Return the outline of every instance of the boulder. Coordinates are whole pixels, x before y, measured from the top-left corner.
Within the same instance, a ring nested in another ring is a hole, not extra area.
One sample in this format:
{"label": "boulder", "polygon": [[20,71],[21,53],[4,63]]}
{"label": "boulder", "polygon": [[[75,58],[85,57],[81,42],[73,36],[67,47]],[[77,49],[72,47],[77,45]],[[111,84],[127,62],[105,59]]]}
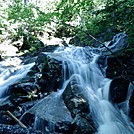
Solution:
{"label": "boulder", "polygon": [[[32,69],[28,74],[30,75],[28,76],[31,76],[33,82],[34,82],[38,85],[39,85],[41,93],[42,92],[48,92],[55,91],[60,88],[62,80],[62,61],[60,61],[56,59],[50,57],[51,53],[49,52],[40,52],[35,62],[35,66]],[[47,48],[51,50],[47,50],[49,51],[53,51],[54,48],[56,48],[55,46],[53,49],[50,47]],[[44,50],[46,49],[45,47]]]}
{"label": "boulder", "polygon": [[[10,87],[10,88],[14,90],[11,90],[16,93],[19,91],[21,93],[22,91],[22,94],[25,94],[30,91],[28,90],[34,91],[32,90],[37,89],[38,92],[44,93],[48,92],[55,91],[60,88],[62,79],[62,61],[59,61],[53,58],[50,58],[47,54],[46,52],[42,52],[36,57],[34,57],[35,64],[32,68],[31,71],[29,71],[26,77],[19,81],[20,82]],[[28,56],[25,56],[26,60],[25,58],[24,63],[31,62],[31,60],[26,61],[27,57]],[[49,47],[48,48],[48,49],[52,49],[47,51],[52,51],[55,47],[53,48]],[[27,58],[30,59],[30,57]],[[44,49],[46,49],[45,47]]]}
{"label": "boulder", "polygon": [[40,48],[39,52],[52,52],[56,50],[59,46],[60,45],[48,45],[42,48]]}
{"label": "boulder", "polygon": [[61,87],[62,77],[62,62],[50,57],[44,54],[45,58],[44,59],[43,65],[40,66],[43,66],[39,68],[43,68],[41,70],[41,74],[42,74],[39,80],[39,85],[41,85],[41,91],[44,92],[48,92],[55,91]]}
{"label": "boulder", "polygon": [[110,87],[109,95],[110,99],[113,103],[120,103],[126,100],[127,98],[128,89],[129,85],[130,82],[127,80],[123,78],[116,78],[112,80]]}
{"label": "boulder", "polygon": [[107,60],[106,77],[112,79],[118,77],[122,74],[123,74],[124,70],[123,66],[121,65],[120,64],[117,60],[118,58],[121,62],[122,64],[122,58],[120,57],[108,57]]}
{"label": "boulder", "polygon": [[34,125],[33,127],[36,129],[42,130],[46,132],[59,132],[64,133],[68,131],[69,131],[71,125],[72,119],[70,112],[68,110],[65,105],[61,95],[60,91],[56,92],[55,92],[44,98],[30,109],[22,116],[21,121],[25,123],[25,120],[28,124],[28,121],[29,117],[35,118]]}
{"label": "boulder", "polygon": [[71,82],[70,82],[63,93],[63,98],[66,105],[69,111],[70,111],[73,118],[74,119],[72,125],[72,133],[75,134],[81,134],[94,133],[96,131],[95,126],[93,122],[92,117],[91,117],[88,103],[84,96],[82,92],[81,86],[77,85],[74,85],[72,86]]}
{"label": "boulder", "polygon": [[131,81],[134,79],[133,75],[134,76],[133,66],[134,64],[134,53],[129,53],[121,51],[122,52],[117,53],[119,54],[112,55],[107,57],[107,64],[106,73],[106,77],[111,79],[121,76],[121,75],[128,79],[132,80]]}

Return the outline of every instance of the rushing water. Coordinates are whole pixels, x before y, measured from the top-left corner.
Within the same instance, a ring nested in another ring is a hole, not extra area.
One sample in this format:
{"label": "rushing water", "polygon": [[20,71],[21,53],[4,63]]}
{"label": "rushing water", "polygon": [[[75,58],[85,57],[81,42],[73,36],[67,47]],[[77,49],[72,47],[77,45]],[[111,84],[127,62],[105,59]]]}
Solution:
{"label": "rushing water", "polygon": [[28,72],[30,71],[31,67],[33,67],[34,63],[30,63],[32,64],[22,65],[20,65],[16,67],[9,67],[5,69],[5,66],[2,72],[0,74],[0,98],[5,97],[8,91],[8,87],[11,85],[12,85],[16,82],[25,77]]}
{"label": "rushing water", "polygon": [[[114,105],[110,102],[109,97],[109,89],[111,81],[110,79],[105,78],[105,74],[99,69],[97,62],[99,58],[99,54],[92,51],[93,50],[89,48],[77,47],[69,47],[65,48],[61,48],[57,49],[54,53],[48,54],[51,57],[62,61],[63,65],[63,72],[64,74],[63,79],[64,77],[63,89],[58,93],[56,97],[61,95],[64,90],[69,82],[71,83],[71,86],[76,86],[74,85],[79,84],[81,88],[84,95],[88,101],[89,105],[89,109],[90,109],[93,120],[97,128],[97,130],[96,134],[133,134],[134,132],[134,127],[133,123],[130,122],[128,115],[129,110],[128,103],[129,99],[131,95],[132,87],[133,89],[132,85],[129,86],[128,95],[126,101],[118,105]],[[5,92],[8,88],[11,85],[23,78],[29,71],[34,64],[35,63],[33,63],[26,65],[22,65],[15,67],[11,67],[1,71],[0,76],[0,97],[1,99],[4,95],[5,97]],[[41,124],[36,116],[35,121],[35,129],[37,125],[37,124]],[[50,130],[51,128],[53,132],[54,131],[54,129],[50,123]]]}
{"label": "rushing water", "polygon": [[105,78],[105,77],[102,73],[97,64],[97,61],[99,57],[99,54],[93,53],[90,49],[79,47],[68,47],[65,49],[61,49],[61,48],[57,50],[52,54],[50,54],[50,57],[55,58],[59,60],[62,60],[63,64],[64,76],[64,83],[67,83],[67,81],[71,81],[72,86],[76,84],[80,84],[83,93],[87,99],[90,107],[89,108],[91,112],[94,122],[95,123],[97,128],[98,128],[96,134],[133,134],[134,132],[133,128],[134,128],[127,115],[128,110],[126,106],[128,103],[131,93],[129,93],[127,98],[128,98],[120,108],[119,107],[112,104],[109,99],[109,88],[111,81],[111,80]]}

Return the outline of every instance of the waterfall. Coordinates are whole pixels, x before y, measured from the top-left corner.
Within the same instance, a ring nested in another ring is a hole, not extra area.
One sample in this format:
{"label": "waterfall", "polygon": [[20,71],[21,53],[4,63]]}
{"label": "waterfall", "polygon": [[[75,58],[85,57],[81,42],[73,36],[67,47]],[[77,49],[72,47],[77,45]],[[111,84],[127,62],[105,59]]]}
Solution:
{"label": "waterfall", "polygon": [[35,63],[29,63],[31,64],[24,65],[20,65],[16,67],[9,67],[5,69],[3,69],[3,70],[0,74],[0,98],[1,98],[5,97],[8,91],[8,87],[11,85],[12,85],[16,82],[17,82],[21,79],[25,77],[27,73],[28,73]]}
{"label": "waterfall", "polygon": [[[96,134],[133,134],[133,125],[130,121],[127,114],[126,114],[124,109],[121,107],[116,106],[111,103],[109,99],[109,89],[111,81],[110,79],[105,78],[105,77],[99,68],[97,64],[97,61],[100,55],[94,52],[90,49],[79,47],[68,47],[64,49],[58,49],[53,53],[49,55],[51,57],[60,60],[62,60],[63,66],[64,79],[64,83],[68,83],[69,80],[71,82],[71,86],[76,86],[74,85],[78,84],[82,87],[82,91],[87,100],[88,100],[89,106],[90,112],[91,110],[92,117],[97,128],[98,128]],[[63,84],[66,85],[68,84]]]}

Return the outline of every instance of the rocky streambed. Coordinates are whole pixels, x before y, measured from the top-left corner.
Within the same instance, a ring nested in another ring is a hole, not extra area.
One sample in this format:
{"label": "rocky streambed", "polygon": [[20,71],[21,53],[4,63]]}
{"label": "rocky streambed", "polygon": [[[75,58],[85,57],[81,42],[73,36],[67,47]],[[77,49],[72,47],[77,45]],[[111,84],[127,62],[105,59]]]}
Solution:
{"label": "rocky streambed", "polygon": [[[1,97],[0,102],[0,133],[7,134],[42,134],[61,134],[92,134],[96,132],[97,128],[95,123],[92,117],[89,104],[87,99],[83,93],[79,84],[72,86],[72,81],[67,82],[63,85],[64,80],[63,61],[59,58],[55,58],[55,55],[50,57],[50,53],[51,53],[59,47],[54,45],[55,46],[46,46],[42,48],[37,52],[29,54],[19,57],[23,66],[34,62],[35,63],[27,73],[24,77],[17,81],[7,87],[7,91],[4,96]],[[124,48],[116,52],[114,47],[109,48],[114,51],[114,55],[109,53],[103,48],[98,50],[104,51],[97,62],[102,74],[106,72],[105,77],[112,80],[109,90],[109,97],[111,102],[116,106],[120,107],[127,99],[129,110],[125,112],[129,115],[130,121],[134,123],[134,102],[133,81],[134,77],[133,70],[134,57],[134,53],[129,54],[124,56],[119,54],[119,52],[124,52]],[[10,111],[19,121],[25,125],[25,127],[21,126],[18,122],[9,115],[7,111]],[[131,94],[128,99],[128,89],[131,89]],[[9,72],[9,75],[15,76],[15,71],[13,72]],[[116,37],[112,41],[113,45],[116,41],[117,44]],[[17,71],[16,67],[12,67],[13,69]],[[64,45],[61,49],[67,48]],[[89,52],[88,50],[86,55],[91,51],[91,47]],[[3,67],[1,67],[1,74],[3,70]],[[118,40],[118,43],[123,42]],[[85,49],[89,49],[87,46]],[[11,68],[9,65],[8,68]]]}

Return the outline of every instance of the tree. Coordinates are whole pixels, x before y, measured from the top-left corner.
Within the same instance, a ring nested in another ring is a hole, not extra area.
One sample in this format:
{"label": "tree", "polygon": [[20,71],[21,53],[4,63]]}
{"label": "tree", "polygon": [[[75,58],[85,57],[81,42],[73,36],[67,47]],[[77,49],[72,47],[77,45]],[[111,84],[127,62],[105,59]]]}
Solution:
{"label": "tree", "polygon": [[0,13],[5,15],[7,17],[0,16],[1,22],[5,21],[7,23],[0,23],[1,27],[5,28],[8,34],[8,38],[11,38],[12,40],[19,39],[23,37],[26,45],[30,47],[34,39],[39,37],[40,34],[46,32],[51,34],[51,30],[55,32],[54,36],[61,37],[68,37],[76,35],[80,40],[83,44],[89,45],[93,44],[92,39],[88,37],[88,34],[91,34],[103,42],[111,39],[116,33],[124,31],[128,34],[129,40],[129,44],[133,44],[134,40],[134,15],[133,17],[134,10],[133,6],[134,4],[134,0],[96,0],[97,1],[91,0],[57,0],[52,2],[48,1],[47,5],[44,5],[44,7],[40,7],[40,3],[36,3],[28,2],[28,0],[10,0],[10,3],[8,0],[4,0],[4,2],[0,4],[2,8],[6,1],[6,5],[4,8],[0,9]]}
{"label": "tree", "polygon": [[[22,0],[12,0],[11,2],[7,2],[7,7],[3,10],[5,11],[4,14],[6,13],[6,22],[10,25],[6,26],[9,28],[7,29],[11,29],[10,33],[10,37],[7,37],[12,39],[12,41],[21,40],[19,39],[23,38],[23,47],[24,49],[28,49],[31,47],[31,43],[33,47],[35,41],[39,39],[36,38],[42,33],[43,33],[47,25],[47,24],[51,22],[51,17],[49,17],[53,14],[50,12],[42,11],[42,9],[36,5],[32,4],[34,3],[29,3],[28,1],[24,1],[24,4]],[[9,33],[8,30],[7,33]],[[6,27],[5,28],[6,30]]]}

